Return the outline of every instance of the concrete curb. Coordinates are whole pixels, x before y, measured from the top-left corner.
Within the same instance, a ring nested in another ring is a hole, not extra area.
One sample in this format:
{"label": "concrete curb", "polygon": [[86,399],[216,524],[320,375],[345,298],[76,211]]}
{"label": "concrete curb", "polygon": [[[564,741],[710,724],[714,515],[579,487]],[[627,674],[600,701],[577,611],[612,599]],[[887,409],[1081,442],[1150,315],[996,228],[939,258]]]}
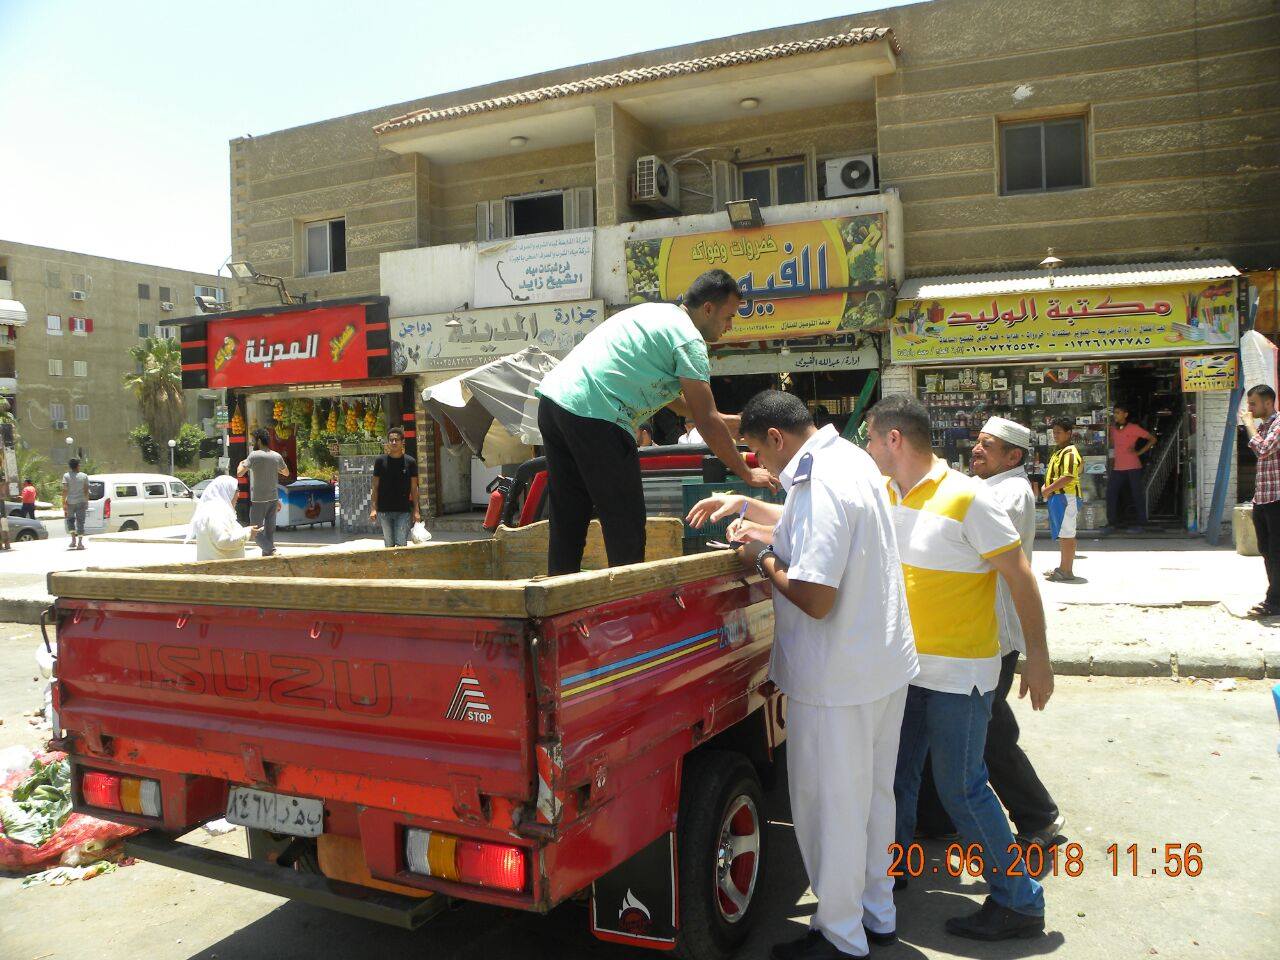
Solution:
{"label": "concrete curb", "polygon": [[15,623],[33,625],[39,624],[41,614],[52,602],[52,598],[34,599],[0,598],[0,622]]}

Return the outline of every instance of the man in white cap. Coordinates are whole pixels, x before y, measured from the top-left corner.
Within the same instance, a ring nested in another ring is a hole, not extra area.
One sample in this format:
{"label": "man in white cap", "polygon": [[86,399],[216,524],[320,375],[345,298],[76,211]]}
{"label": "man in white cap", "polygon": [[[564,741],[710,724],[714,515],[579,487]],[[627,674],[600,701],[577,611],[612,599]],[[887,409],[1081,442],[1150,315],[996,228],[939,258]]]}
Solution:
{"label": "man in white cap", "polygon": [[[1000,676],[993,700],[984,755],[991,785],[1009,813],[1018,836],[1025,844],[1038,844],[1046,848],[1056,840],[1065,820],[1018,743],[1019,727],[1007,701],[1020,654],[1026,654],[1025,638],[1007,585],[1001,577],[997,585],[997,611],[1001,660]],[[1035,497],[1024,466],[1032,444],[1030,428],[1009,419],[992,416],[985,423],[971,452],[971,473],[985,481],[1019,533],[1027,560],[1031,561],[1036,530]]]}

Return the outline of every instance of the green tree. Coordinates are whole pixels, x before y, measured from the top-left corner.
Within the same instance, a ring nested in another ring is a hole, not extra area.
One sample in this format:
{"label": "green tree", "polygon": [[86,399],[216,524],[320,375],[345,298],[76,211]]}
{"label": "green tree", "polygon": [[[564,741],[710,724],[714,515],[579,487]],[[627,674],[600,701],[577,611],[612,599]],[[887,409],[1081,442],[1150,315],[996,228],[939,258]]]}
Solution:
{"label": "green tree", "polygon": [[168,440],[177,437],[185,418],[185,399],[182,391],[181,374],[181,347],[177,340],[149,337],[129,349],[129,353],[138,366],[138,372],[126,374],[123,379],[124,387],[133,392],[142,418],[157,446],[166,445]]}
{"label": "green tree", "polygon": [[[204,433],[193,424],[183,423],[177,432],[174,453],[174,462],[177,467],[187,467],[193,464],[198,465],[201,442],[205,437]],[[149,426],[142,424],[130,431],[127,437],[139,450],[145,462],[164,466],[167,470],[169,463],[169,454],[167,442],[162,445],[152,435]]]}

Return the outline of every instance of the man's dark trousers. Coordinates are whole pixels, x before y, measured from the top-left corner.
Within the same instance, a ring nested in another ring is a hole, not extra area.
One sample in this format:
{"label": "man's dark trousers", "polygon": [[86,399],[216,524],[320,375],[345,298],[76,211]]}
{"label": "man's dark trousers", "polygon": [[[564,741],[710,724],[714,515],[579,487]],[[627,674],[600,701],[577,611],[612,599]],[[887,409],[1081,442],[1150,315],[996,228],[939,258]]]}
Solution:
{"label": "man's dark trousers", "polygon": [[[1016,834],[1025,836],[1043,829],[1057,820],[1060,811],[1018,744],[1019,728],[1014,713],[1008,703],[1019,655],[1016,651],[1002,657],[1000,678],[994,694],[984,753],[990,783],[1004,807],[1008,810]],[[931,777],[926,777],[921,789],[918,807],[918,829],[928,836],[945,836],[956,832],[937,797]],[[1280,540],[1280,517],[1277,517],[1277,540]]]}
{"label": "man's dark trousers", "polygon": [[1106,500],[1108,524],[1113,527],[1121,526],[1120,503],[1122,492],[1127,491],[1134,508],[1136,526],[1146,526],[1147,520],[1145,497],[1142,481],[1143,469],[1112,470],[1108,477]]}
{"label": "man's dark trousers", "polygon": [[593,514],[599,517],[610,567],[643,562],[646,542],[646,512],[638,452],[634,436],[607,420],[577,416],[544,397],[540,400],[538,418],[547,463],[550,511],[548,575],[580,572],[588,528]]}
{"label": "man's dark trousers", "polygon": [[1263,558],[1268,579],[1268,587],[1265,599],[1267,605],[1274,608],[1280,608],[1280,500],[1269,503],[1253,505],[1252,516],[1259,552]]}

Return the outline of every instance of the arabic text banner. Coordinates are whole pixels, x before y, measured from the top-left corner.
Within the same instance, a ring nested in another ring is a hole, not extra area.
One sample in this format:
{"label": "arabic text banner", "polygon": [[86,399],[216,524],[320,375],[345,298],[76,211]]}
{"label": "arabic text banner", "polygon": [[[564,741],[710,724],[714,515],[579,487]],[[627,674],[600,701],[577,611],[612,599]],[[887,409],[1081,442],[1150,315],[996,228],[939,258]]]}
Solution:
{"label": "arabic text banner", "polygon": [[736,278],[745,298],[725,340],[734,341],[808,336],[865,329],[883,324],[886,298],[882,290],[847,292],[846,288],[887,282],[883,215],[874,214],[826,220],[776,224],[751,229],[722,231],[626,242],[628,297],[631,303],[678,300],[697,276],[713,268],[722,268]]}
{"label": "arabic text banner", "polygon": [[587,299],[591,296],[594,240],[594,231],[589,229],[518,237],[479,245],[476,249],[473,305],[478,308]]}
{"label": "arabic text banner", "polygon": [[912,364],[954,360],[1000,359],[1030,357],[1203,351],[1206,347],[1235,345],[1238,335],[1235,282],[1230,279],[1198,284],[1050,291],[993,297],[900,301],[891,328],[892,362]]}
{"label": "arabic text banner", "polygon": [[208,387],[221,388],[365,379],[368,375],[365,306],[357,305],[324,308],[276,316],[248,317],[209,322],[207,326]]}
{"label": "arabic text banner", "polygon": [[1235,353],[1185,357],[1181,357],[1181,383],[1184,392],[1198,392],[1224,390],[1234,390],[1239,384],[1239,357]]}
{"label": "arabic text banner", "polygon": [[553,355],[563,356],[605,318],[604,302],[599,299],[574,302],[462,311],[416,317],[397,318],[390,321],[393,372],[399,374],[444,369],[465,369],[534,345]]}

